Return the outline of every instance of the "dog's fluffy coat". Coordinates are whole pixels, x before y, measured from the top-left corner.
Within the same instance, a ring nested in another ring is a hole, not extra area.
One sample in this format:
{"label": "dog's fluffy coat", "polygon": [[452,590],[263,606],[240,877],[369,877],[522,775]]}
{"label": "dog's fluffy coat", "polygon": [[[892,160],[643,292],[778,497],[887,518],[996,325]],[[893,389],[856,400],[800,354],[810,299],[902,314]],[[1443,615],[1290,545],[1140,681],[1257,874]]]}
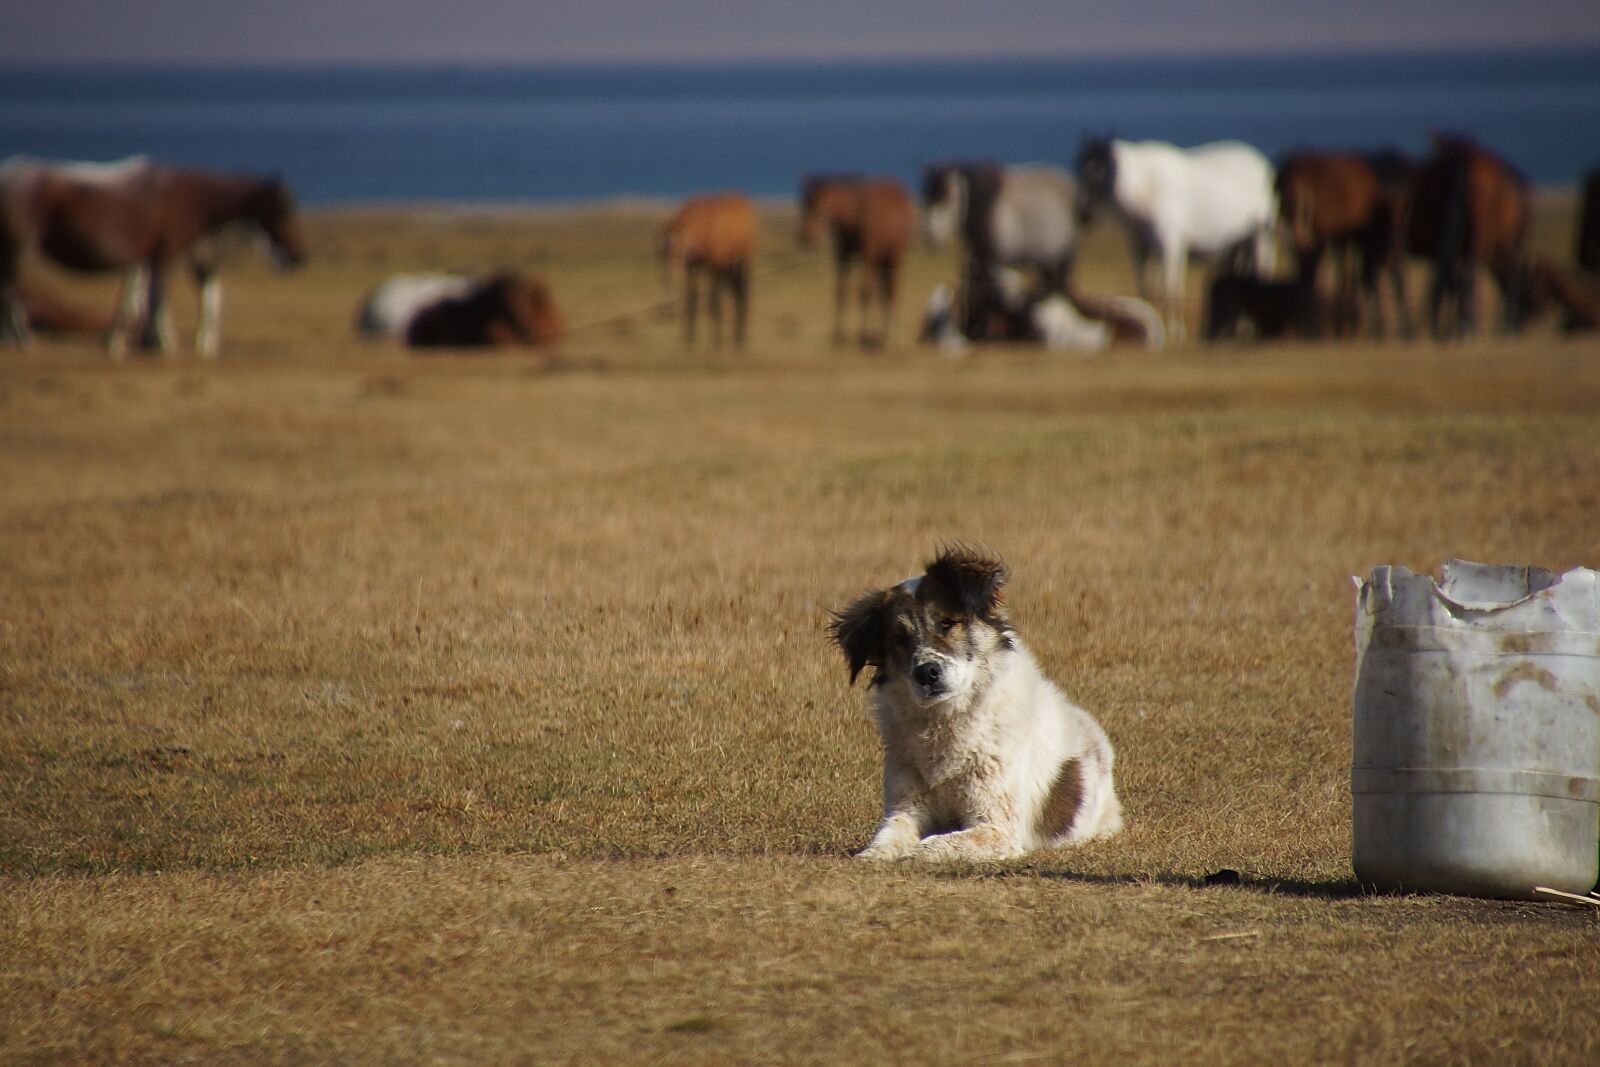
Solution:
{"label": "dog's fluffy coat", "polygon": [[1006,858],[1040,848],[1107,836],[1122,828],[1121,808],[1112,781],[1113,748],[1101,726],[1046,679],[1009,625],[1001,591],[1009,575],[1003,563],[973,549],[958,546],[943,550],[922,575],[888,589],[869,592],[834,617],[830,631],[848,661],[852,683],[864,667],[873,666],[872,703],[885,750],[884,821],[859,858],[945,860]]}

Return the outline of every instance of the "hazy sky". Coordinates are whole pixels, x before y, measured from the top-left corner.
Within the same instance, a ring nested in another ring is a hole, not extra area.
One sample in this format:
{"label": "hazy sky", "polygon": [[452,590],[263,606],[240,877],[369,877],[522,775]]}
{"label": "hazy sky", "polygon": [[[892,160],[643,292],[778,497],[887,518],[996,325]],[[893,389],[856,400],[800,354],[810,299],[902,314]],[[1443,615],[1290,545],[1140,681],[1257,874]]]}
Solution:
{"label": "hazy sky", "polygon": [[360,61],[508,62],[562,60],[973,55],[1092,55],[1113,53],[1347,49],[1600,43],[1600,0],[1152,0],[1091,4],[1044,0],[570,0],[554,4],[521,0],[394,0],[0,0],[0,63],[67,61],[190,62]]}

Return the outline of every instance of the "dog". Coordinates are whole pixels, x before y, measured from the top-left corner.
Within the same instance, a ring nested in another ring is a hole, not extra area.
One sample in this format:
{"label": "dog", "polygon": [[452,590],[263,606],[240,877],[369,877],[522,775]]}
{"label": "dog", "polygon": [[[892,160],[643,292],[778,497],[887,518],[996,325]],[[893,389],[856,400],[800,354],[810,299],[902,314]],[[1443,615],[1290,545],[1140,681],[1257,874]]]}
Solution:
{"label": "dog", "polygon": [[978,550],[959,545],[943,549],[921,574],[888,589],[869,592],[833,616],[829,631],[847,661],[852,685],[865,666],[875,668],[869,687],[884,750],[884,818],[873,839],[856,857],[869,860],[990,860],[1017,857],[1033,850],[1111,836],[1123,827],[1121,807],[1113,785],[1113,748],[1101,725],[1048,681],[1009,623],[1002,591],[1009,577],[1005,564]]}

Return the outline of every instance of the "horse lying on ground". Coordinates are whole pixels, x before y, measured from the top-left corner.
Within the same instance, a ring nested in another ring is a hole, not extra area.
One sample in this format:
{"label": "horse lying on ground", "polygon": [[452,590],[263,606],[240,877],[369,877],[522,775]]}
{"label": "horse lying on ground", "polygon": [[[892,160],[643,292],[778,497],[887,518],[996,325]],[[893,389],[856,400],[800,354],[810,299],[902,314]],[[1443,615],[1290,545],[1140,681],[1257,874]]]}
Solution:
{"label": "horse lying on ground", "polygon": [[1141,297],[1153,300],[1148,267],[1153,258],[1160,267],[1160,298],[1170,337],[1183,337],[1182,301],[1186,266],[1192,254],[1227,258],[1233,271],[1270,272],[1274,262],[1274,231],[1277,215],[1273,167],[1259,151],[1239,141],[1223,141],[1185,149],[1161,141],[1130,142],[1109,138],[1085,138],[1077,157],[1082,217],[1087,222],[1102,205],[1114,205],[1127,227]]}
{"label": "horse lying on ground", "polygon": [[1044,289],[1066,292],[1076,251],[1078,234],[1078,189],[1073,177],[1060,168],[1037,164],[1006,167],[994,162],[940,163],[924,168],[922,191],[926,233],[930,244],[945,245],[959,232],[969,258],[983,265],[1034,269]]}
{"label": "horse lying on ground", "polygon": [[201,318],[194,345],[203,356],[217,354],[222,290],[217,279],[218,245],[210,238],[235,222],[254,226],[264,235],[279,267],[293,267],[305,259],[305,244],[290,192],[281,180],[176,168],[140,156],[112,164],[60,164],[16,156],[0,165],[0,334],[8,333],[25,346],[28,332],[18,292],[21,269],[28,256],[38,254],[75,271],[128,270],[122,296],[106,344],[114,358],[125,352],[130,326],[142,322],[140,344],[170,352],[173,346],[164,297],[165,272],[173,261],[186,257],[200,292]]}
{"label": "horse lying on ground", "polygon": [[1487,268],[1499,287],[1503,306],[1502,325],[1508,331],[1520,327],[1522,314],[1520,284],[1524,276],[1531,210],[1528,180],[1503,159],[1469,139],[1433,133],[1434,153],[1420,167],[1410,188],[1407,248],[1413,254],[1430,258],[1435,266],[1430,298],[1430,321],[1435,337],[1449,337],[1472,333],[1475,328],[1476,269],[1480,264]]}
{"label": "horse lying on ground", "polygon": [[397,338],[414,348],[455,348],[533,346],[555,343],[564,331],[564,321],[543,278],[528,278],[510,270],[479,278],[457,275],[400,275],[388,280],[364,300],[358,316],[358,329],[364,336]]}
{"label": "horse lying on ground", "polygon": [[[861,263],[859,337],[862,347],[875,347],[891,340],[899,269],[910,241],[913,224],[912,202],[904,186],[895,179],[832,175],[812,175],[803,180],[800,196],[800,243],[805,247],[815,246],[825,226],[831,234],[835,265],[834,344],[844,343],[844,314],[850,269],[857,260]],[[875,333],[868,328],[869,308],[875,298],[880,310],[879,326]]]}
{"label": "horse lying on ground", "polygon": [[661,230],[659,246],[665,287],[671,290],[675,279],[681,278],[686,306],[685,342],[693,344],[698,306],[699,279],[702,274],[710,276],[709,311],[712,322],[714,344],[722,344],[721,293],[727,288],[735,304],[734,342],[741,347],[745,344],[751,264],[754,256],[758,226],[756,212],[748,196],[729,192],[697,196],[685,202]]}
{"label": "horse lying on ground", "polygon": [[965,350],[969,342],[1022,342],[1038,344],[1052,351],[1098,352],[1122,343],[1157,350],[1165,345],[1165,332],[1159,314],[1148,303],[1134,298],[1074,296],[1029,286],[1023,274],[1006,268],[992,268],[984,278],[970,272],[960,292],[948,284],[936,285],[927,303],[921,339],[953,353]]}
{"label": "horse lying on ground", "polygon": [[[1412,330],[1405,294],[1400,237],[1406,190],[1416,166],[1402,154],[1392,151],[1370,153],[1301,151],[1290,156],[1279,166],[1276,181],[1280,213],[1296,252],[1299,275],[1310,291],[1315,289],[1319,265],[1326,250],[1333,250],[1338,276],[1335,283],[1336,301],[1342,305],[1353,299],[1365,303],[1367,323],[1375,337],[1384,335],[1384,317],[1378,282],[1383,274],[1389,275],[1399,334],[1409,336]],[[1302,324],[1302,334],[1311,335],[1319,330],[1310,322]],[[1306,300],[1304,309],[1311,312],[1316,301]]]}

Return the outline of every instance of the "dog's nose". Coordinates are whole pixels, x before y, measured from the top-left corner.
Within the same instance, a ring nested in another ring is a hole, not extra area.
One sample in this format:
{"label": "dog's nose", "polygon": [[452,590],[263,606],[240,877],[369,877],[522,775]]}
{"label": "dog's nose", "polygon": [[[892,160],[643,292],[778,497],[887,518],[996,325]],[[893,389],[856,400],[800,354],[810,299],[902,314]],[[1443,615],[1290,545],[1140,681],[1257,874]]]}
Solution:
{"label": "dog's nose", "polygon": [[936,660],[917,664],[914,668],[912,673],[914,681],[925,689],[932,689],[938,687],[942,680],[942,668]]}

